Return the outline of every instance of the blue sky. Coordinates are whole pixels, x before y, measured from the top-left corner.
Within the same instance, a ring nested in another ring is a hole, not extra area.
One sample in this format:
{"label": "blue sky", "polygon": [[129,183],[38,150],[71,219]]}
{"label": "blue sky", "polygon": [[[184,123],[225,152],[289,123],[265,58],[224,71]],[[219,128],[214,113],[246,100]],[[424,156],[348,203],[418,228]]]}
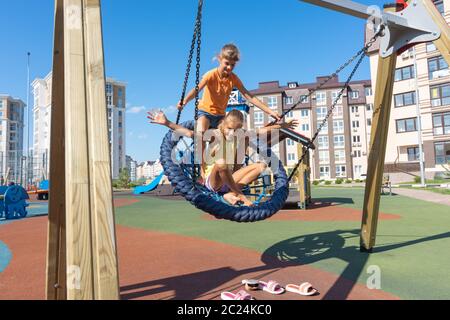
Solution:
{"label": "blue sky", "polygon": [[[216,62],[212,60],[224,43],[233,42],[241,49],[242,59],[235,71],[248,89],[255,89],[259,82],[278,80],[283,85],[289,81],[312,82],[317,75],[328,75],[363,46],[365,21],[295,0],[205,0],[203,30],[202,73],[216,67]],[[177,0],[167,1],[145,0],[102,0],[106,72],[108,76],[127,83],[127,153],[137,161],[154,160],[159,157],[159,146],[166,129],[148,125],[144,110],[159,108],[172,110],[180,96],[198,0]],[[29,50],[32,54],[31,79],[44,76],[50,71],[52,62],[53,22],[54,2],[50,0],[17,0],[0,2],[0,39],[5,46],[0,51],[0,93],[12,95],[26,101],[26,55]],[[367,58],[355,79],[370,79]],[[194,118],[192,102],[185,110],[182,120]],[[359,2],[381,6],[384,1],[359,0]],[[173,119],[177,116],[173,111],[168,116]]]}

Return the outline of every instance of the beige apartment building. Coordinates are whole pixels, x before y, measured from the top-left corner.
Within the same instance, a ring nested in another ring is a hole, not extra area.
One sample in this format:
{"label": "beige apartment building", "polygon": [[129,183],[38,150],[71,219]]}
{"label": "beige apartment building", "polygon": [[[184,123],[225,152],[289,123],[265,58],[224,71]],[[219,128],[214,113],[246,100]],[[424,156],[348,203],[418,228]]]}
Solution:
{"label": "beige apartment building", "polygon": [[[33,80],[32,86],[34,99],[33,118],[34,129],[33,132],[33,172],[34,180],[39,180],[43,177],[48,177],[48,172],[49,168],[48,163],[49,156],[50,138],[51,102],[52,74],[51,71],[45,78]],[[115,80],[111,78],[107,78],[106,83],[106,94],[108,113],[108,129],[111,154],[112,172],[113,179],[117,179],[119,176],[120,169],[126,167],[126,134],[125,130],[126,104],[126,84]]]}
{"label": "beige apartment building", "polygon": [[[450,155],[450,71],[448,65],[434,45],[430,43],[423,43],[411,48],[398,56],[395,75],[395,80],[385,162],[385,174],[388,174],[391,180],[397,182],[414,180],[414,176],[420,176],[420,144],[422,142],[425,173],[427,179],[432,179],[449,169]],[[374,45],[370,55],[371,76],[374,89],[376,86],[376,81],[378,62],[378,45]],[[434,1],[441,14],[450,22],[450,0]]]}
{"label": "beige apartment building", "polygon": [[[373,108],[373,94],[370,80],[350,82],[350,90],[346,90],[316,140],[316,150],[311,153],[310,163],[313,180],[333,180],[338,178],[357,179],[364,179],[367,168],[367,154]],[[288,110],[302,98],[303,103],[287,114],[286,119],[295,119],[299,121],[299,127],[295,130],[307,137],[312,138],[327,114],[330,107],[337,97],[344,84],[337,78],[333,79],[310,97],[308,97],[309,92],[317,87],[327,77],[317,77],[315,83],[301,84],[292,81],[285,86],[280,86],[278,81],[260,83],[258,89],[251,92],[279,113]],[[293,168],[298,161],[297,143],[287,138],[275,151],[283,163],[288,168]],[[263,126],[269,122],[269,118],[261,111],[252,107],[250,111],[250,128],[257,128]]]}

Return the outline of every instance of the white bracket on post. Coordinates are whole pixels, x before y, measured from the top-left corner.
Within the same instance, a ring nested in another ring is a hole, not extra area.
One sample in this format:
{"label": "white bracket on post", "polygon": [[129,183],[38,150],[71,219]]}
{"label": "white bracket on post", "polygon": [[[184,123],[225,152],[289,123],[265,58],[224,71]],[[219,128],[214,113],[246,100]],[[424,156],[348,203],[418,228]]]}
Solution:
{"label": "white bracket on post", "polygon": [[382,26],[384,29],[381,36],[380,51],[380,56],[387,57],[396,52],[407,45],[424,42],[434,41],[442,36],[439,28],[427,11],[420,0],[412,0],[404,10],[397,12],[384,12],[376,6],[368,6],[348,0],[299,0],[302,1],[367,20],[374,25],[376,33]]}

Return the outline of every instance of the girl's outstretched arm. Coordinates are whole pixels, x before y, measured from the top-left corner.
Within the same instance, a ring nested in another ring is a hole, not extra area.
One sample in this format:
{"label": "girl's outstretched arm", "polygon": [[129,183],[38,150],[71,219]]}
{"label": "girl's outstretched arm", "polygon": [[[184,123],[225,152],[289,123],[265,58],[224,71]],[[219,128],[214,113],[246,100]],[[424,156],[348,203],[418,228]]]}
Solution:
{"label": "girl's outstretched arm", "polygon": [[254,105],[266,113],[274,118],[278,121],[282,120],[281,119],[281,116],[276,112],[272,110],[264,103],[256,97],[249,92],[244,86],[240,90],[242,94],[248,102],[252,103]]}
{"label": "girl's outstretched arm", "polygon": [[289,120],[291,121],[281,123],[277,123],[272,125],[261,128],[257,130],[257,134],[264,134],[268,133],[273,130],[282,129],[295,129],[298,125],[299,124],[297,120]]}
{"label": "girl's outstretched arm", "polygon": [[[184,101],[179,101],[177,105],[178,110],[182,110],[186,104],[187,105],[192,99],[194,99],[196,92],[195,88],[191,90],[184,99]],[[199,93],[203,90],[207,83],[207,79],[203,78],[199,84]]]}
{"label": "girl's outstretched arm", "polygon": [[194,135],[194,131],[186,128],[182,126],[176,124],[168,120],[164,113],[162,111],[159,111],[155,112],[148,112],[148,116],[147,117],[150,121],[150,123],[163,125],[180,134],[189,138],[192,138]]}

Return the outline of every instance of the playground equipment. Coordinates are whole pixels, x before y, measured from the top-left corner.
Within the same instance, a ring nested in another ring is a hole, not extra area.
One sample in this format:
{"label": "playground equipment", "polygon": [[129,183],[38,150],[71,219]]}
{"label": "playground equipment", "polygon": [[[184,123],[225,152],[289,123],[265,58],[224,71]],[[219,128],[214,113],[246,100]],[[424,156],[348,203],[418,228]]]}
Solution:
{"label": "playground equipment", "polygon": [[432,41],[448,63],[450,63],[450,28],[431,0],[413,0],[409,1],[397,0],[397,5],[384,11],[378,11],[376,6],[368,6],[347,0],[300,0],[316,5],[370,21],[374,26],[376,32],[380,32],[380,47],[377,77],[376,81],[374,113],[373,114],[371,140],[369,150],[368,166],[361,235],[361,250],[371,252],[375,245],[382,183],[391,105],[397,56],[413,45],[424,42]]}
{"label": "playground equipment", "polygon": [[156,189],[160,183],[161,183],[164,176],[164,172],[163,172],[153,180],[150,184],[142,186],[139,186],[134,189],[133,194],[136,195],[144,194],[145,193],[150,192]]}
{"label": "playground equipment", "polygon": [[[311,188],[311,169],[309,164],[310,162],[310,153],[307,148],[299,144],[298,147],[298,156],[300,160],[303,156],[305,160],[304,160],[299,167],[297,174],[297,181],[298,185],[299,197],[298,208],[305,210],[312,203]],[[306,155],[303,154],[306,153]]]}
{"label": "playground equipment", "polygon": [[28,194],[24,188],[18,185],[13,184],[9,186],[0,186],[0,218],[11,219],[18,219],[26,217],[27,213],[26,209],[28,206],[27,202],[25,201],[29,199]]}
{"label": "playground equipment", "polygon": [[[53,73],[51,135],[51,166],[50,173],[52,198],[49,205],[49,221],[47,273],[47,299],[119,299],[119,294],[114,214],[112,199],[111,170],[107,125],[103,46],[100,7],[100,0],[55,0],[55,27]],[[380,53],[375,103],[361,239],[361,248],[370,251],[375,243],[380,195],[395,66],[397,55],[405,46],[431,40],[450,64],[450,28],[430,0],[414,0],[400,13],[386,12],[374,16],[379,19],[377,34],[350,62],[359,57],[358,67],[369,45],[379,37],[382,41]],[[347,0],[303,0],[364,19],[373,17],[373,9]],[[277,207],[286,197],[288,179],[282,169],[276,178],[273,206]],[[201,26],[201,10],[199,10],[193,41],[200,44]],[[198,45],[197,59],[199,75],[200,49]],[[204,201],[218,205],[205,195]],[[336,98],[337,102],[349,83]],[[174,174],[185,175],[181,170]],[[296,170],[305,158],[301,158]],[[337,75],[340,69],[329,79]],[[349,78],[356,72],[356,67]]]}
{"label": "playground equipment", "polygon": [[100,0],[55,0],[55,21],[51,126],[50,169],[50,192],[47,265],[47,299],[56,300],[86,300],[99,299],[114,300],[119,298],[119,289],[111,170],[105,91],[105,78]]}

